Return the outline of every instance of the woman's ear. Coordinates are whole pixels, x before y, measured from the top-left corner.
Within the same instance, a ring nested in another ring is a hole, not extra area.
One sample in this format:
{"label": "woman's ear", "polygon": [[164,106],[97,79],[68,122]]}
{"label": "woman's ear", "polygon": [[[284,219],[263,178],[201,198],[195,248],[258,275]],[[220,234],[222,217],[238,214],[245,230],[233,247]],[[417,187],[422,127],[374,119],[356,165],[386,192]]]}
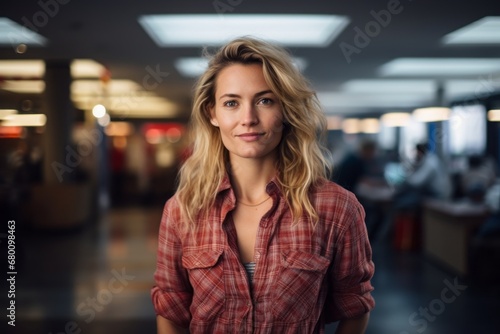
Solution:
{"label": "woman's ear", "polygon": [[216,127],[220,126],[219,125],[216,119],[212,117],[210,119],[211,124],[215,126]]}
{"label": "woman's ear", "polygon": [[218,127],[219,125],[217,120],[215,116],[215,107],[212,107],[208,108],[208,110],[210,119],[210,123],[215,126]]}

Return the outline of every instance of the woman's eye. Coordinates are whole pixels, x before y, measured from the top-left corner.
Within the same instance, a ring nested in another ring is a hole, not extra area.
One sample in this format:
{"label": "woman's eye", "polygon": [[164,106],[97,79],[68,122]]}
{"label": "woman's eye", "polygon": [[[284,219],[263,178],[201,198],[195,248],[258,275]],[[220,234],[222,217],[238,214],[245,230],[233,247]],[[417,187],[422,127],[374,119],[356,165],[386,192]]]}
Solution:
{"label": "woman's eye", "polygon": [[222,104],[226,107],[235,107],[237,104],[237,102],[233,100],[229,100],[231,101],[227,101]]}
{"label": "woman's eye", "polygon": [[259,100],[258,104],[265,105],[271,105],[273,102],[274,101],[270,98],[263,98]]}

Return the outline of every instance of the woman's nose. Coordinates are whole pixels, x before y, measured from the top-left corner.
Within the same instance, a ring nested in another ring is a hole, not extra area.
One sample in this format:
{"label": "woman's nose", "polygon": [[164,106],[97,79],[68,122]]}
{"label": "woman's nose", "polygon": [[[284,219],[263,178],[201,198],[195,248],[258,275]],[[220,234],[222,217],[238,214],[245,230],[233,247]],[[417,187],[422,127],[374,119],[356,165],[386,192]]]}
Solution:
{"label": "woman's nose", "polygon": [[258,122],[258,116],[256,108],[253,104],[245,104],[242,109],[241,120],[242,125],[248,126],[257,124]]}

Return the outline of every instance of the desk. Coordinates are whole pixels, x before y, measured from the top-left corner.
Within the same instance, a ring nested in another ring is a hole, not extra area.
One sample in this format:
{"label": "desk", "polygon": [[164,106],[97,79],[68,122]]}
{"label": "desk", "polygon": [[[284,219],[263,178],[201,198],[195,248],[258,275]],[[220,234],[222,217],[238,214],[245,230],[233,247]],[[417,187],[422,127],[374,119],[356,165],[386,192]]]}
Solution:
{"label": "desk", "polygon": [[424,236],[423,245],[425,253],[436,259],[462,276],[469,274],[469,266],[468,259],[470,242],[473,234],[488,216],[488,209],[483,205],[464,203],[456,203],[440,200],[427,200],[424,204],[423,220],[424,226]]}

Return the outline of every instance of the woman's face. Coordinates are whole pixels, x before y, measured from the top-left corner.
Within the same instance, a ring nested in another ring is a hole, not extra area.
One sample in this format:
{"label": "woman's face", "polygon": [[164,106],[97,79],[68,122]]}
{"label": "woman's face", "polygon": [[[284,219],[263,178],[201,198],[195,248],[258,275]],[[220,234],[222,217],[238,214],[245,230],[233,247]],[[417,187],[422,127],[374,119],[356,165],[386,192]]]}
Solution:
{"label": "woman's face", "polygon": [[258,64],[245,65],[241,64],[233,64],[223,69],[219,74],[216,80],[215,105],[211,110],[211,123],[219,128],[223,143],[228,151],[232,161],[236,158],[259,159],[275,159],[275,150],[281,140],[283,129],[283,116],[280,102],[276,96],[270,89],[264,78],[262,65]]}

